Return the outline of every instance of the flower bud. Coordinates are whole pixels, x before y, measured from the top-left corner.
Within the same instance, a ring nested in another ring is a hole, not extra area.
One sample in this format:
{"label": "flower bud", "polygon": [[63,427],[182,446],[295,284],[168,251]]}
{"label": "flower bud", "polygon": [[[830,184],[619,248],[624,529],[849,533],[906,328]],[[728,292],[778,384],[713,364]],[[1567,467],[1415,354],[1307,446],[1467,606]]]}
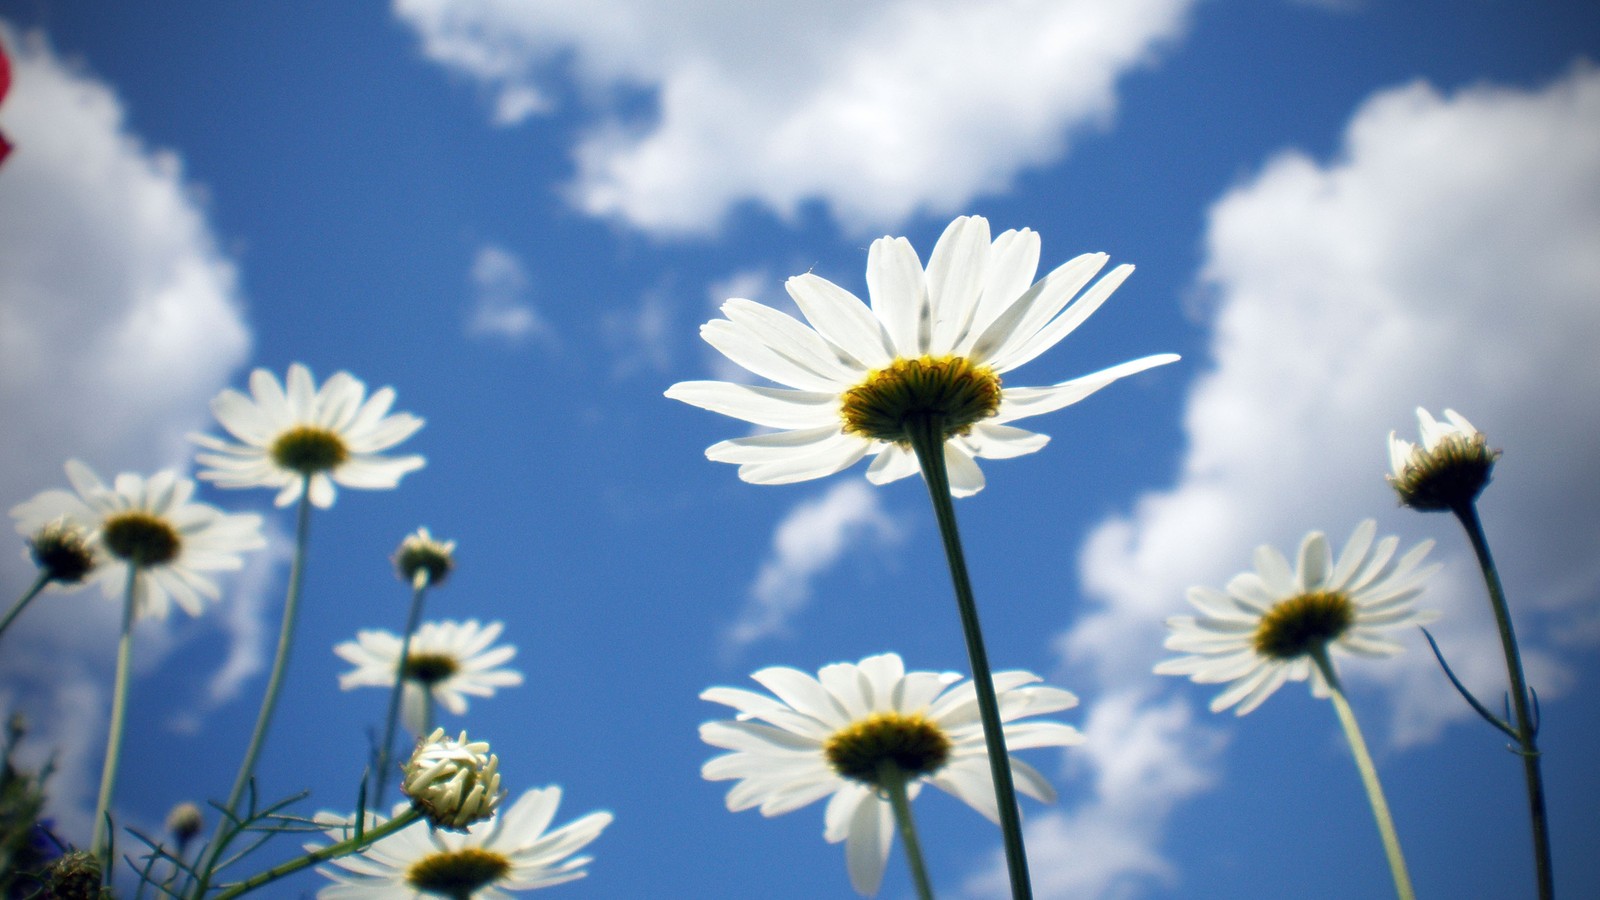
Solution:
{"label": "flower bud", "polygon": [[453,553],[456,546],[455,541],[439,541],[434,539],[426,527],[422,527],[403,540],[394,558],[395,569],[403,580],[418,587],[436,585],[442,583],[454,567]]}
{"label": "flower bud", "polygon": [[411,758],[404,766],[402,789],[413,805],[434,827],[463,832],[473,823],[491,818],[506,792],[501,789],[497,755],[490,754],[488,742],[469,742],[465,730],[455,739],[449,738],[441,727],[418,744]]}
{"label": "flower bud", "polygon": [[1390,433],[1389,442],[1392,474],[1387,477],[1403,504],[1420,511],[1436,511],[1456,509],[1472,503],[1489,482],[1494,464],[1501,452],[1488,448],[1485,436],[1454,410],[1445,409],[1443,422],[1436,420],[1425,409],[1417,408],[1421,443],[1419,447]]}
{"label": "flower bud", "polygon": [[96,566],[95,554],[84,529],[65,519],[58,519],[43,526],[28,540],[31,555],[37,566],[48,575],[50,580],[64,584],[75,584],[82,581]]}
{"label": "flower bud", "polygon": [[181,847],[185,846],[199,834],[203,827],[202,811],[194,803],[183,802],[176,805],[170,810],[165,823],[167,829]]}

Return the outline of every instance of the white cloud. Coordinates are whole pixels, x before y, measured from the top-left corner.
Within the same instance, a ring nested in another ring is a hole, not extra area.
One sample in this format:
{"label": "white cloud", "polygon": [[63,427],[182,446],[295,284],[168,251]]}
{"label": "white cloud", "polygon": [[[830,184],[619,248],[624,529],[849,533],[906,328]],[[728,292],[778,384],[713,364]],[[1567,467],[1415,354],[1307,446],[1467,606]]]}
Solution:
{"label": "white cloud", "polygon": [[675,335],[673,310],[662,291],[652,290],[641,296],[638,305],[632,309],[608,311],[602,318],[602,334],[613,356],[612,376],[619,381],[641,372],[667,373],[672,363],[671,348]]}
{"label": "white cloud", "polygon": [[[1211,367],[1193,384],[1185,417],[1188,445],[1177,484],[1141,498],[1132,513],[1102,522],[1087,541],[1080,560],[1084,588],[1097,607],[1060,638],[1063,658],[1089,664],[1103,686],[1149,681],[1149,665],[1162,656],[1163,617],[1181,611],[1188,584],[1219,584],[1249,564],[1252,546],[1266,542],[1291,551],[1305,531],[1322,528],[1341,544],[1355,522],[1372,514],[1410,541],[1436,535],[1446,569],[1422,601],[1447,611],[1436,632],[1459,673],[1492,701],[1503,689],[1503,666],[1474,562],[1454,521],[1400,510],[1385,482],[1387,431],[1415,434],[1414,406],[1458,408],[1506,452],[1480,505],[1511,597],[1535,686],[1550,699],[1571,681],[1561,655],[1597,637],[1593,602],[1600,578],[1600,484],[1592,473],[1594,434],[1600,434],[1600,355],[1600,254],[1600,71],[1583,65],[1549,86],[1529,92],[1481,86],[1446,96],[1422,83],[1380,92],[1354,113],[1340,158],[1325,163],[1284,151],[1211,208],[1203,282],[1215,296]],[[1472,715],[1441,678],[1420,639],[1401,660],[1348,666],[1351,680],[1389,692],[1391,741],[1399,746],[1432,739],[1447,722]],[[1135,854],[1132,871],[1158,873]]]}
{"label": "white cloud", "polygon": [[[1137,691],[1121,690],[1096,702],[1084,724],[1085,744],[1065,751],[1064,758],[1092,784],[1092,795],[1066,811],[1052,811],[1029,818],[1025,835],[1035,896],[1042,898],[1116,898],[1137,896],[1150,880],[1170,885],[1176,877],[1173,868],[1155,849],[1167,817],[1176,804],[1213,784],[1212,767],[1225,742],[1217,732],[1196,724],[1189,704],[1175,697],[1155,706]],[[964,892],[971,897],[1004,897],[1010,895],[1004,855],[996,854],[987,869],[968,880]]]}
{"label": "white cloud", "polygon": [[[670,233],[711,231],[731,206],[749,198],[789,217],[807,200],[820,197],[855,232],[892,225],[919,211],[950,214],[983,192],[1004,190],[1020,170],[1058,160],[1085,129],[1104,127],[1115,113],[1117,80],[1152,60],[1157,47],[1179,36],[1192,0],[1007,0],[978,4],[959,0],[785,4],[608,0],[585,4],[491,0],[395,0],[395,14],[419,33],[425,55],[497,92],[496,119],[508,123],[543,108],[548,93],[539,87],[558,73],[576,80],[581,98],[600,112],[600,122],[576,148],[580,168],[572,201],[590,214],[618,217],[642,229]],[[655,99],[652,117],[629,116],[642,92]]]}
{"label": "white cloud", "polygon": [[730,654],[758,640],[785,633],[791,619],[811,602],[813,579],[835,566],[851,549],[896,543],[901,537],[899,529],[882,508],[876,494],[865,482],[840,480],[821,497],[797,504],[776,527],[771,554],[764,560],[749,590],[749,599],[739,617],[726,633],[726,647]]}
{"label": "white cloud", "polygon": [[[77,455],[108,476],[118,471],[186,465],[189,451],[184,433],[207,426],[207,402],[246,358],[250,344],[233,264],[222,254],[175,155],[146,148],[125,130],[122,104],[108,86],[57,58],[42,37],[20,35],[0,22],[0,38],[11,51],[14,82],[0,113],[0,125],[17,147],[0,169],[0,266],[0,419],[14,439],[0,442],[0,501],[7,508],[44,488],[65,486],[62,461]],[[95,591],[43,596],[13,627],[0,654],[0,687],[36,726],[27,748],[41,755],[60,749],[58,773],[51,783],[53,810],[71,834],[85,833],[105,721],[110,667],[118,624],[118,611]],[[173,625],[142,627],[135,641],[135,666],[155,666],[173,645]],[[0,594],[17,597],[33,577],[17,543],[0,554]]]}
{"label": "white cloud", "polygon": [[469,280],[476,294],[465,327],[469,336],[492,337],[516,343],[531,337],[550,337],[549,328],[527,297],[530,285],[525,266],[516,255],[502,247],[493,244],[481,247],[476,254],[469,272]]}

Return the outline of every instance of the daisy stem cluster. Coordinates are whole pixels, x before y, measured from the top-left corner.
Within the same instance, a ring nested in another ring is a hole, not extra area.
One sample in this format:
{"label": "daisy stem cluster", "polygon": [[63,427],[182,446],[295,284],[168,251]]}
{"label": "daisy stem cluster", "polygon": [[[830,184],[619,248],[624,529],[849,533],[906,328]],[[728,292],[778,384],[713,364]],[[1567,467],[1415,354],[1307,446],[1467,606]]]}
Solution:
{"label": "daisy stem cluster", "polygon": [[1397,831],[1374,764],[1352,709],[1349,704],[1325,645],[1319,645],[1310,651],[1312,659],[1328,685],[1330,697],[1346,736],[1376,821],[1394,882],[1397,896],[1401,900],[1415,900],[1415,895],[1400,845]]}
{"label": "daisy stem cluster", "polygon": [[0,621],[0,636],[4,635],[12,623],[31,602],[36,597],[42,592],[52,579],[52,575],[48,569],[41,569],[40,573],[28,590],[24,592],[19,599]]}
{"label": "daisy stem cluster", "polygon": [[229,827],[239,819],[240,804],[253,778],[256,765],[280,694],[296,624],[303,582],[304,565],[309,535],[311,474],[303,475],[302,490],[297,507],[295,546],[290,572],[280,633],[267,686],[252,735],[213,838],[209,853],[202,867],[193,897],[202,898],[231,838],[236,832]]}
{"label": "daisy stem cluster", "polygon": [[993,680],[961,544],[944,456],[945,424],[938,415],[923,415],[906,422],[906,430],[923,473],[938,523],[951,574],[974,683],[996,796],[1006,855],[1008,874],[1014,900],[1023,900],[1032,896],[1018,805]]}
{"label": "daisy stem cluster", "polygon": [[357,829],[353,836],[336,844],[310,851],[303,855],[231,886],[216,895],[214,900],[227,900],[244,894],[319,863],[335,860],[361,851],[384,838],[416,823],[424,817],[415,808],[407,808],[394,818],[369,830]]}
{"label": "daisy stem cluster", "polygon": [[904,844],[908,865],[919,900],[933,900],[934,896],[924,860],[907,792],[908,774],[891,760],[883,760],[878,764],[877,779],[879,784],[891,803],[897,826]]}
{"label": "daisy stem cluster", "polygon": [[1488,591],[1489,599],[1501,639],[1510,686],[1511,707],[1516,719],[1514,731],[1518,744],[1516,752],[1522,758],[1526,784],[1533,842],[1538,896],[1543,900],[1553,897],[1553,869],[1540,754],[1536,742],[1537,730],[1536,709],[1532,705],[1507,601],[1474,501],[1469,499],[1452,506],[1452,510],[1464,528],[1475,552]]}
{"label": "daisy stem cluster", "polygon": [[131,670],[131,647],[136,608],[136,588],[139,569],[137,565],[129,564],[125,598],[115,668],[112,708],[107,743],[93,825],[91,852],[101,859],[102,870],[109,880],[112,862],[110,849],[109,818],[110,805],[114,793],[126,720],[126,708]]}
{"label": "daisy stem cluster", "polygon": [[[404,688],[412,638],[418,627],[428,586],[432,582],[425,571],[419,571],[413,581],[413,593],[396,667],[395,678],[388,705],[382,742],[379,746],[373,779],[372,804],[381,809],[392,766],[391,756]],[[428,720],[424,725],[425,732],[432,723]]]}

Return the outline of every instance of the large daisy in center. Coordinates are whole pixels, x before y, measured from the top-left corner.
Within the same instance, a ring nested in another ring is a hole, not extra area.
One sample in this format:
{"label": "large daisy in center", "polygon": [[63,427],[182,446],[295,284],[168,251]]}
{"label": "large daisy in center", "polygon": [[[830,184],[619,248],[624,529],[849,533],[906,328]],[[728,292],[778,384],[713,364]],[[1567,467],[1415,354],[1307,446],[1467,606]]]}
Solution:
{"label": "large daisy in center", "polygon": [[982,217],[961,217],[952,222],[937,243],[925,268],[907,239],[884,237],[871,244],[866,274],[871,307],[846,290],[810,272],[789,279],[785,286],[810,325],[751,300],[731,299],[721,307],[725,317],[702,325],[702,337],[735,363],[783,388],[714,381],[679,382],[666,396],[778,431],[720,442],[707,449],[709,459],[738,464],[740,477],[753,483],[780,484],[825,477],[873,455],[866,477],[879,485],[919,472],[909,429],[930,426],[942,435],[953,495],[977,493],[985,482],[974,458],[1011,458],[1040,450],[1049,438],[1007,423],[1067,407],[1122,377],[1179,359],[1174,353],[1148,356],[1046,387],[1004,387],[1000,377],[1053,347],[1093,313],[1134,270],[1123,264],[1088,286],[1109,260],[1103,252],[1080,255],[1035,282],[1041,243],[1032,230],[1008,231],[991,240],[989,225]]}

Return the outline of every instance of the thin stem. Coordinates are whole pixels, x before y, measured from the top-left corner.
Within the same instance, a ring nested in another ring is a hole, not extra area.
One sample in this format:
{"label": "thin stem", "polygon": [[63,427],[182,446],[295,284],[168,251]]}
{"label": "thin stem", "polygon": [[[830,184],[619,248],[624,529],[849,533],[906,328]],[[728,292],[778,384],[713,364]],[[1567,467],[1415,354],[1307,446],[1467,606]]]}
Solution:
{"label": "thin stem", "polygon": [[125,729],[127,699],[131,677],[131,647],[136,598],[135,594],[139,567],[130,561],[116,662],[112,709],[99,793],[94,819],[94,827],[91,845],[93,853],[102,857],[102,868],[108,878],[110,873],[108,816],[118,773],[122,741]]}
{"label": "thin stem", "polygon": [[888,796],[905,849],[908,863],[919,900],[933,900],[934,896],[924,860],[908,797],[906,773],[891,760],[882,760],[878,766],[878,784]]}
{"label": "thin stem", "polygon": [[91,848],[93,854],[102,858],[102,870],[109,881],[112,861],[109,856],[109,830],[107,821],[118,772],[123,735],[125,730],[126,709],[131,671],[131,649],[139,566],[130,561],[116,662],[110,725],[93,825]]}
{"label": "thin stem", "polygon": [[216,867],[229,841],[237,832],[229,828],[230,823],[239,820],[239,805],[252,781],[255,770],[283,683],[297,618],[308,539],[311,505],[309,501],[311,475],[305,475],[298,504],[295,545],[278,642],[266,689],[252,736],[211,843],[206,862],[199,867],[200,875],[193,898],[203,897]]}
{"label": "thin stem", "polygon": [[0,637],[9,628],[12,623],[35,597],[39,595],[52,579],[50,571],[42,568],[34,583],[21,597],[0,622]]}
{"label": "thin stem", "polygon": [[1474,503],[1468,501],[1454,507],[1453,511],[1465,530],[1476,554],[1488,591],[1490,603],[1500,635],[1510,686],[1510,695],[1516,722],[1516,736],[1523,763],[1532,833],[1538,895],[1543,900],[1553,898],[1553,868],[1540,755],[1536,740],[1537,726],[1536,717],[1530,707],[1530,692],[1527,685],[1506,597]]}
{"label": "thin stem", "polygon": [[1398,896],[1402,900],[1414,900],[1415,895],[1401,849],[1396,829],[1373,762],[1353,712],[1346,698],[1325,646],[1320,646],[1312,651],[1312,658],[1328,685],[1332,701],[1348,741],[1375,817]]}
{"label": "thin stem", "polygon": [[935,512],[951,574],[974,683],[998,807],[1013,900],[1031,900],[1032,895],[1018,805],[994,685],[959,536],[944,457],[944,427],[938,416],[923,416],[907,422],[907,434],[916,452]]}
{"label": "thin stem", "polygon": [[229,887],[215,896],[214,900],[227,900],[241,895],[316,864],[340,858],[365,849],[374,843],[420,820],[423,816],[416,809],[408,807],[393,819],[377,827],[333,845],[315,850]]}
{"label": "thin stem", "polygon": [[396,668],[395,682],[390,695],[383,738],[379,750],[374,781],[372,804],[377,809],[383,809],[383,799],[390,773],[392,750],[405,682],[410,644],[419,622],[429,581],[425,571],[419,570],[413,584],[413,593]]}

